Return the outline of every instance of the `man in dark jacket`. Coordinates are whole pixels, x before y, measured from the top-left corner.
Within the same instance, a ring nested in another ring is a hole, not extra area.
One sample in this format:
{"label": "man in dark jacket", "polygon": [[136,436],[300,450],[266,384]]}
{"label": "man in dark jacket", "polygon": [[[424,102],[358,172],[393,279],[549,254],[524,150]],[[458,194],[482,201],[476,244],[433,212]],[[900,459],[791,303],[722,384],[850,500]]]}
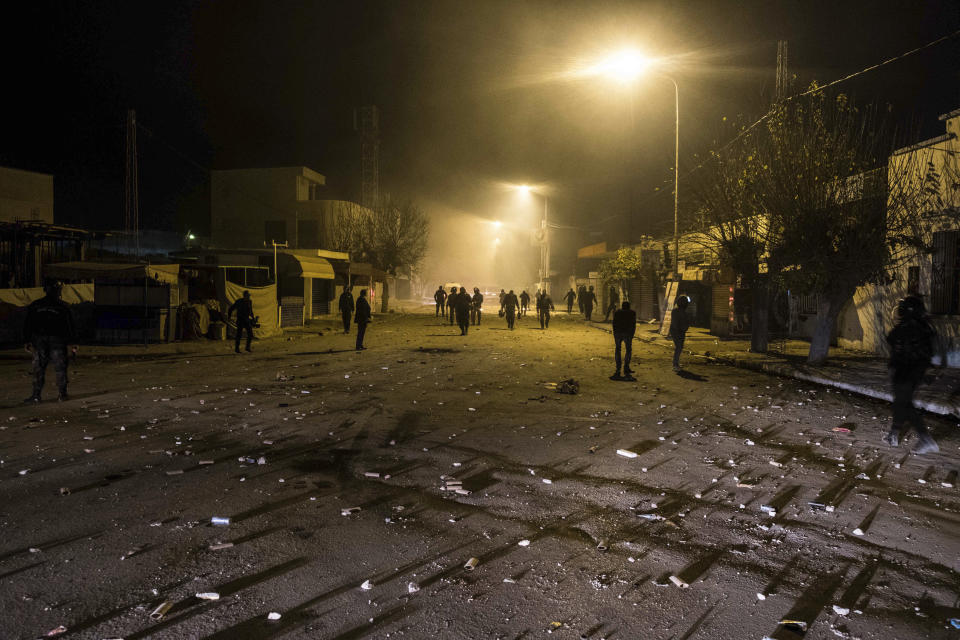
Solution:
{"label": "man in dark jacket", "polygon": [[436,310],[435,317],[441,317],[444,313],[445,302],[447,297],[447,294],[441,285],[435,293],[434,297],[436,304]]}
{"label": "man in dark jacket", "polygon": [[474,294],[472,298],[471,315],[471,322],[479,327],[482,317],[482,306],[484,298],[478,287],[474,287]]}
{"label": "man in dark jacket", "polygon": [[517,296],[512,289],[504,296],[503,303],[503,308],[509,330],[513,330],[516,318],[516,314],[520,306],[520,304]]}
{"label": "man in dark jacket", "polygon": [[594,292],[594,287],[591,285],[587,291],[582,295],[583,311],[587,321],[591,321],[594,304],[596,303],[596,296]]}
{"label": "man in dark jacket", "polygon": [[939,447],[930,435],[923,421],[922,415],[913,405],[914,394],[932,358],[936,333],[925,316],[925,310],[922,300],[916,296],[909,296],[898,303],[898,321],[886,338],[890,348],[890,366],[893,391],[893,422],[890,431],[883,440],[894,447],[898,446],[901,439],[909,430],[911,423],[918,434],[918,443],[913,452],[919,454],[938,452]]}
{"label": "man in dark jacket", "polygon": [[528,310],[530,301],[530,297],[529,293],[523,290],[519,296],[520,308],[520,315],[522,316],[526,314]]}
{"label": "man in dark jacket", "polygon": [[[632,356],[632,346],[637,324],[635,311],[631,309],[629,301],[624,301],[621,308],[613,313],[612,327],[615,344],[615,360],[616,370],[611,379],[617,380],[621,379],[621,363],[623,366],[624,376],[628,379],[633,379],[630,364]],[[625,358],[621,361],[621,345],[625,346]]]}
{"label": "man in dark jacket", "polygon": [[684,345],[686,333],[690,325],[689,317],[687,314],[687,310],[689,303],[689,298],[684,295],[679,295],[676,301],[676,306],[671,315],[671,320],[669,332],[674,344],[673,369],[676,373],[681,371],[679,360]]}
{"label": "man in dark jacket", "polygon": [[609,301],[608,306],[605,312],[604,323],[609,319],[611,313],[614,312],[620,308],[620,297],[619,290],[615,287],[611,285],[609,295]]}
{"label": "man in dark jacket", "polygon": [[467,292],[465,287],[461,287],[459,293],[455,295],[454,310],[458,325],[461,331],[461,335],[467,335],[470,322],[470,314],[472,303],[471,297]]}
{"label": "man in dark jacket", "polygon": [[542,331],[549,327],[550,317],[550,313],[554,308],[552,299],[546,291],[544,291],[537,297],[537,305],[538,317]]}
{"label": "man in dark jacket", "polygon": [[249,291],[244,291],[242,297],[238,299],[229,307],[227,318],[229,320],[235,310],[237,313],[235,336],[235,352],[240,354],[240,348],[241,336],[244,330],[246,331],[246,351],[251,353],[252,333],[252,329],[256,321],[253,311],[251,296]]}
{"label": "man in dark jacket", "polygon": [[455,305],[457,296],[459,295],[456,287],[451,287],[451,290],[447,298],[447,303],[449,318],[449,324],[453,326],[455,314]]}
{"label": "man in dark jacket", "polygon": [[347,285],[339,298],[339,309],[341,313],[344,330],[344,334],[349,334],[351,319],[352,314],[355,308],[354,301],[352,294],[352,287]]}
{"label": "man in dark jacket", "polygon": [[50,282],[44,287],[46,296],[28,305],[23,331],[23,338],[26,350],[32,352],[33,392],[24,402],[40,402],[42,389],[44,385],[46,368],[50,362],[54,365],[60,401],[68,401],[67,384],[68,347],[72,345],[72,352],[76,353],[74,326],[69,306],[60,299],[60,283]]}
{"label": "man in dark jacket", "polygon": [[577,297],[577,295],[573,288],[570,289],[565,295],[563,299],[567,304],[567,312],[568,314],[572,313],[572,307]]}
{"label": "man in dark jacket", "polygon": [[577,290],[577,299],[579,312],[582,313],[584,312],[584,302],[587,291],[585,285],[580,285]]}
{"label": "man in dark jacket", "polygon": [[364,287],[360,292],[359,296],[356,301],[356,308],[354,320],[357,326],[356,350],[363,350],[367,348],[363,345],[366,328],[372,317],[371,308],[366,297],[367,291]]}

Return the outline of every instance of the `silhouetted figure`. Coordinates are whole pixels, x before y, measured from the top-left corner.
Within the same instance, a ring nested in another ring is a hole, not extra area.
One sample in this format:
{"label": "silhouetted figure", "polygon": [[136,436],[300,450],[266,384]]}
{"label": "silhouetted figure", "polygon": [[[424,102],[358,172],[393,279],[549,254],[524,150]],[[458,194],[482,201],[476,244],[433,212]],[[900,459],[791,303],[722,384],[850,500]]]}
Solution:
{"label": "silhouetted figure", "polygon": [[506,295],[506,292],[502,288],[498,295],[500,307],[500,311],[503,311],[504,307],[504,299]]}
{"label": "silhouetted figure", "polygon": [[577,297],[577,295],[573,288],[569,288],[571,289],[565,294],[563,299],[567,304],[567,312],[568,314],[572,313],[572,307]]}
{"label": "silhouetted figure", "polygon": [[229,320],[235,310],[237,314],[235,337],[235,352],[240,354],[240,344],[243,331],[246,331],[246,345],[245,350],[251,353],[252,333],[252,329],[256,321],[253,311],[252,301],[249,291],[244,291],[241,298],[237,299],[228,309],[227,319]]}
{"label": "silhouetted figure", "polygon": [[925,309],[922,300],[916,296],[909,296],[898,302],[898,321],[886,338],[890,349],[890,366],[893,391],[892,424],[890,431],[883,440],[894,447],[898,446],[901,439],[909,430],[911,423],[918,434],[918,443],[913,452],[920,454],[939,451],[938,446],[929,433],[923,421],[922,414],[914,408],[913,399],[916,390],[932,358],[936,333],[925,316]]}
{"label": "silhouetted figure", "polygon": [[67,386],[68,346],[73,345],[72,352],[76,353],[74,324],[69,306],[60,299],[61,288],[58,282],[49,282],[44,286],[45,296],[28,305],[27,313],[23,328],[23,337],[25,349],[33,355],[32,365],[33,383],[31,396],[25,402],[40,402],[42,389],[45,383],[45,374],[48,364],[52,363],[55,371],[58,390],[58,401],[68,401]]}
{"label": "silhouetted figure", "polygon": [[[624,301],[621,308],[613,313],[612,327],[615,344],[615,362],[616,370],[611,379],[622,379],[621,372],[621,365],[623,365],[623,374],[630,380],[633,372],[630,366],[632,355],[632,342],[634,338],[637,324],[635,311],[631,309],[629,301]],[[625,358],[621,360],[621,344],[625,347]]]}
{"label": "silhouetted figure", "polygon": [[609,303],[605,313],[604,322],[608,320],[611,313],[614,312],[620,308],[620,294],[618,288],[610,286]]}
{"label": "silhouetted figure", "polygon": [[354,301],[352,294],[352,287],[346,286],[343,292],[339,298],[338,306],[341,313],[343,326],[345,334],[348,334],[350,329],[351,317],[355,308]]}
{"label": "silhouetted figure", "polygon": [[482,317],[482,306],[484,298],[478,287],[474,287],[474,294],[472,298],[471,315],[471,322],[479,327]]}
{"label": "silhouetted figure", "polygon": [[526,315],[528,310],[531,296],[524,289],[519,296],[520,306],[520,316]]}
{"label": "silhouetted figure", "polygon": [[513,331],[517,312],[520,309],[520,305],[518,298],[512,289],[504,296],[503,303],[503,308],[507,323],[508,328]]}
{"label": "silhouetted figure", "polygon": [[591,321],[591,318],[594,306],[597,300],[594,291],[594,287],[591,285],[587,291],[582,295],[583,311],[587,321]]}
{"label": "silhouetted figure", "polygon": [[461,335],[467,335],[468,330],[470,323],[470,317],[472,302],[471,296],[467,292],[465,287],[461,287],[459,293],[456,294],[456,298],[454,306],[457,323],[461,331]]}
{"label": "silhouetted figure", "polygon": [[689,304],[689,298],[684,295],[679,295],[676,301],[676,306],[671,316],[671,320],[669,333],[674,343],[673,370],[678,373],[681,369],[679,359],[684,345],[686,333],[690,325],[689,317],[686,310]]}
{"label": "silhouetted figure", "polygon": [[451,287],[451,291],[447,298],[447,303],[449,318],[449,324],[453,325],[454,321],[455,307],[456,298],[458,294],[456,287]]}
{"label": "silhouetted figure", "polygon": [[537,305],[538,316],[540,323],[541,329],[545,330],[549,327],[550,317],[550,313],[554,308],[552,299],[546,291],[544,291],[538,296]]}
{"label": "silhouetted figure", "polygon": [[356,302],[356,308],[354,320],[357,326],[356,350],[363,350],[367,348],[363,345],[367,325],[372,319],[371,307],[366,297],[367,292],[367,288],[362,288]]}
{"label": "silhouetted figure", "polygon": [[441,317],[444,313],[445,303],[447,296],[446,291],[440,285],[435,293],[434,297],[436,304],[436,308],[435,317]]}
{"label": "silhouetted figure", "polygon": [[584,301],[586,294],[587,290],[584,285],[580,285],[577,290],[577,298],[579,313],[584,313]]}

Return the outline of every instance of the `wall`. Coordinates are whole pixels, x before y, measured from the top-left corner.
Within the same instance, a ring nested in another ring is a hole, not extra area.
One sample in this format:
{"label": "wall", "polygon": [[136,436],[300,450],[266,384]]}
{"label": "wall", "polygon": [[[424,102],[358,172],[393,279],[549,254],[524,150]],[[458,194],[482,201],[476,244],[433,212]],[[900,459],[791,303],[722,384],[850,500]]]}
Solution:
{"label": "wall", "polygon": [[34,220],[49,223],[54,223],[54,213],[53,176],[51,175],[0,167],[0,221],[11,222],[18,220]]}

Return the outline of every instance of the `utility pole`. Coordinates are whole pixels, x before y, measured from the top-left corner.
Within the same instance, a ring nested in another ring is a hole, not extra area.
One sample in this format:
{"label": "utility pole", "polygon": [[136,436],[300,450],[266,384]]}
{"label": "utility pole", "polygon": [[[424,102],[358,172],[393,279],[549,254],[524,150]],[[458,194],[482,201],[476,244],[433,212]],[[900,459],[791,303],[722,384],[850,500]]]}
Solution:
{"label": "utility pole", "polygon": [[776,74],[774,103],[781,103],[786,97],[788,85],[788,48],[786,40],[779,40],[777,52],[777,69]]}
{"label": "utility pole", "polygon": [[287,248],[288,244],[286,241],[282,243],[278,243],[274,240],[272,238],[270,242],[273,248],[273,273],[276,290],[276,295],[278,304],[277,309],[278,314],[277,319],[278,327],[280,326],[281,314],[280,300],[279,283],[277,260],[277,248]]}
{"label": "utility pole", "polygon": [[136,133],[136,119],[135,110],[127,110],[126,135],[125,169],[124,210],[124,231],[134,235],[137,257],[140,257],[140,247],[138,177],[138,171]]}

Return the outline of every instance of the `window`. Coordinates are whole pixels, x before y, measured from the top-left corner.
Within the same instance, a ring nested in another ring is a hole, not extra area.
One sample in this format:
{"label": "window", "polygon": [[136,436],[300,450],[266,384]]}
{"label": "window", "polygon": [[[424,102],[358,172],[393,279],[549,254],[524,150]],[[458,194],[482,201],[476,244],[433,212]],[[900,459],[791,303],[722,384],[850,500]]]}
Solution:
{"label": "window", "polygon": [[930,312],[936,314],[960,314],[960,230],[952,230],[933,233],[933,247],[930,298]]}
{"label": "window", "polygon": [[298,248],[309,249],[321,248],[319,236],[320,232],[319,224],[317,220],[297,220],[297,244]]}
{"label": "window", "polygon": [[287,241],[286,228],[286,221],[280,220],[269,220],[265,222],[264,242],[269,243],[272,241],[282,243]]}

